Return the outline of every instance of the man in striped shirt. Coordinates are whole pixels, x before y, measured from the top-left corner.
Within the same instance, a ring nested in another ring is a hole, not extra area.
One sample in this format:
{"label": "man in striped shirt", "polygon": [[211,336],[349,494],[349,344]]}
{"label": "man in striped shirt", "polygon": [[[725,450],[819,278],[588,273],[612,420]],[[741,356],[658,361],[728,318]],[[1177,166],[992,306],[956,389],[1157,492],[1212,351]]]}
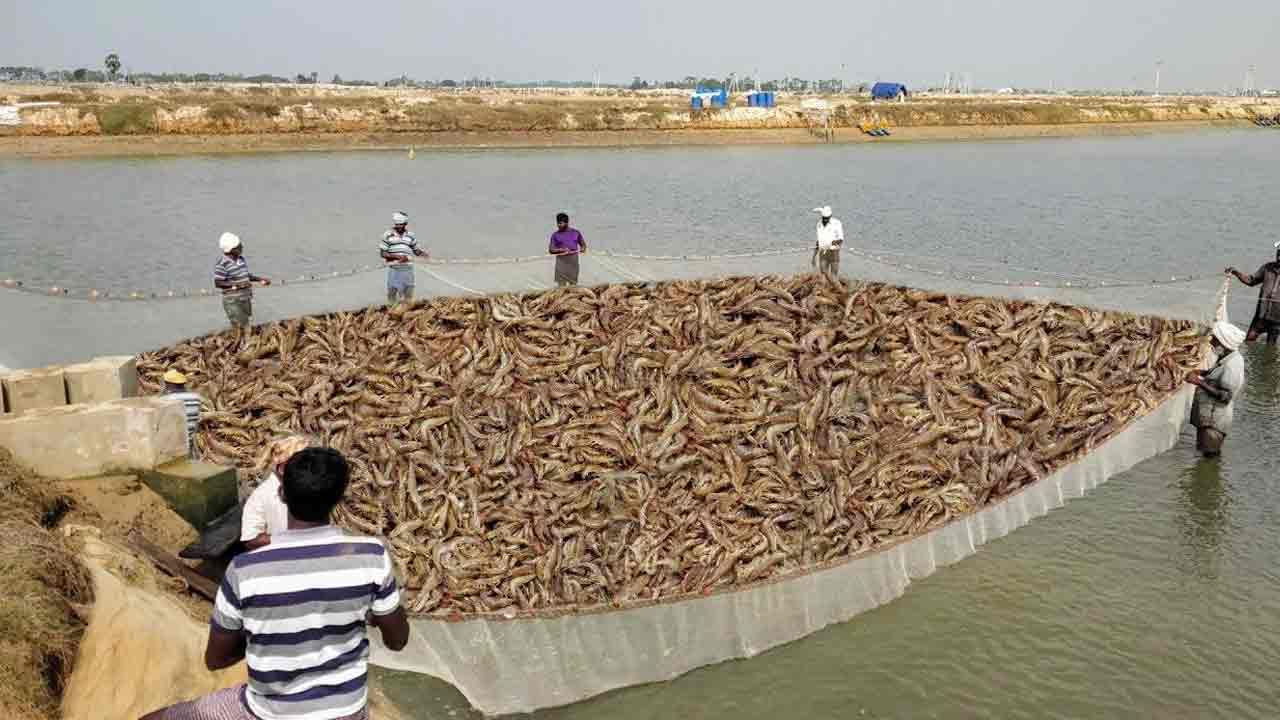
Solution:
{"label": "man in striped shirt", "polygon": [[414,272],[412,262],[412,256],[426,256],[425,252],[418,247],[416,237],[407,230],[408,216],[402,212],[395,212],[393,216],[393,224],[392,229],[384,233],[380,245],[380,254],[386,264],[387,270],[387,297],[389,305],[401,300],[407,302],[412,300],[414,292]]}
{"label": "man in striped shirt", "polygon": [[220,238],[219,243],[223,256],[215,266],[213,277],[215,287],[222,291],[224,311],[233,327],[247,328],[252,314],[252,283],[256,282],[266,286],[272,284],[269,278],[254,275],[250,273],[243,255],[243,245],[239,237],[229,232],[224,232]]}
{"label": "man in striped shirt", "polygon": [[182,401],[186,418],[186,425],[189,456],[192,460],[196,458],[195,436],[197,431],[201,410],[202,399],[200,395],[188,391],[186,386],[187,380],[186,375],[175,369],[168,369],[163,376],[165,397]]}
{"label": "man in striped shirt", "polygon": [[227,570],[216,599],[206,652],[206,666],[213,672],[247,659],[248,683],[152,713],[142,720],[290,720],[296,718],[327,720],[367,718],[367,661],[369,649],[366,621],[379,629],[384,646],[393,651],[403,650],[409,639],[409,627],[386,546],[376,538],[348,535],[328,522],[332,511],[345,494],[350,468],[341,454],[331,448],[308,448],[293,455],[285,465],[280,492],[289,512],[288,529],[272,537],[271,545],[237,556]]}

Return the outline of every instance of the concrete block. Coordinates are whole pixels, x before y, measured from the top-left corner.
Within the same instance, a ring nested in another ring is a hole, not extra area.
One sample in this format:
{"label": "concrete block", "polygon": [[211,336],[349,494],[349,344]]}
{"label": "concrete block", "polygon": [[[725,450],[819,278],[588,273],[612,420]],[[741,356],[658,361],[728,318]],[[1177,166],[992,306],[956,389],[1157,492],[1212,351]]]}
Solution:
{"label": "concrete block", "polygon": [[236,470],[231,468],[190,460],[180,460],[141,474],[141,481],[164,499],[169,506],[195,528],[200,530],[238,504],[238,486]]}
{"label": "concrete block", "polygon": [[9,372],[1,381],[7,412],[14,414],[23,413],[35,409],[59,407],[67,404],[67,399],[62,367],[53,367],[36,370],[21,370]]}
{"label": "concrete block", "polygon": [[187,456],[185,414],[180,401],[158,397],[123,399],[104,403],[32,410],[20,415],[11,414],[0,418],[0,445],[10,451],[17,460],[42,475],[55,479],[70,479],[117,474],[132,474],[152,469]]}
{"label": "concrete block", "polygon": [[66,366],[63,370],[66,386],[68,404],[74,404],[103,402],[133,397],[138,395],[138,383],[135,356],[111,356],[98,358],[89,362]]}

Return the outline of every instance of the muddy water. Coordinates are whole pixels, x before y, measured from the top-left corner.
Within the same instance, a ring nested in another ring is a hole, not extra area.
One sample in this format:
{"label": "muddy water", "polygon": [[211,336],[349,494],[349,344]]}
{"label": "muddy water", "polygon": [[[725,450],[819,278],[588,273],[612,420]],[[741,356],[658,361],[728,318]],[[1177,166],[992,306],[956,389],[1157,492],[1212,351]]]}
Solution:
{"label": "muddy water", "polygon": [[[230,228],[245,236],[256,271],[268,274],[314,272],[368,262],[391,210],[409,211],[421,239],[437,255],[458,257],[540,253],[553,212],[565,208],[595,246],[634,252],[727,252],[811,243],[812,206],[830,203],[844,219],[851,244],[923,257],[936,267],[954,265],[1017,276],[1033,270],[1115,279],[1209,272],[1228,263],[1251,269],[1270,256],[1280,199],[1266,188],[1280,159],[1280,132],[1260,131],[1150,137],[899,146],[717,148],[419,153],[414,161],[392,153],[307,154],[135,160],[0,161],[0,273],[43,284],[157,288],[206,285],[218,232]],[[1248,349],[1248,384],[1222,461],[1198,460],[1189,433],[1176,448],[1110,480],[1103,488],[920,583],[886,607],[758,657],[699,670],[669,683],[624,690],[539,715],[549,718],[758,717],[970,718],[1261,717],[1273,715],[1280,685],[1275,647],[1280,640],[1280,500],[1275,490],[1280,471],[1280,359],[1264,348]],[[134,351],[160,341],[154,326],[181,323],[192,305],[139,304],[136,310],[87,310],[85,305],[0,292],[0,362],[16,367],[106,351]],[[387,673],[388,689],[417,718],[465,717],[472,712],[458,692],[432,679]],[[136,312],[137,323],[104,337],[94,330],[108,313]],[[1234,294],[1233,315],[1246,322],[1252,306],[1247,292]]]}

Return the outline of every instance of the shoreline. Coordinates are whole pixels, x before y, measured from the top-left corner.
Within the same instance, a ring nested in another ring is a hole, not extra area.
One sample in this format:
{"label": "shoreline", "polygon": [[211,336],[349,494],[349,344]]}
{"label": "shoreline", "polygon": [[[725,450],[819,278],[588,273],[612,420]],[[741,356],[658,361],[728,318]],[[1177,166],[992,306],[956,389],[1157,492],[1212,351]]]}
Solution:
{"label": "shoreline", "polygon": [[[803,128],[706,129],[587,131],[491,131],[278,133],[195,135],[180,134],[64,136],[0,135],[0,158],[44,159],[125,156],[175,156],[289,152],[324,152],[419,149],[423,150],[605,148],[682,146],[776,145],[827,145]],[[1173,132],[1251,128],[1253,124],[1240,120],[1171,120],[1167,121],[1079,123],[1050,125],[1030,124],[896,127],[890,137],[870,137],[853,128],[836,128],[833,144],[936,142],[1149,135]]]}

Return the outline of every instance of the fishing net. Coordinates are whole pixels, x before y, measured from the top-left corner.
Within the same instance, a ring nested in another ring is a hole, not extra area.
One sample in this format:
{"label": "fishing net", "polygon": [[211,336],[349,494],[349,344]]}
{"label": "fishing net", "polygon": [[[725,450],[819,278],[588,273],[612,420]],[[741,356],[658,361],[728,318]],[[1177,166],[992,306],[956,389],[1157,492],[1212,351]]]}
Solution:
{"label": "fishing net", "polygon": [[[1002,499],[927,532],[780,578],[697,597],[683,597],[620,608],[564,609],[532,615],[416,616],[409,648],[395,654],[375,645],[375,664],[435,676],[456,685],[477,709],[492,714],[517,713],[574,702],[615,688],[668,679],[707,664],[751,656],[842,621],[903,594],[910,581],[956,561],[1174,444],[1184,424],[1192,394],[1185,388],[1172,391],[1150,411],[1128,423],[1082,456]],[[951,266],[938,260],[850,249],[844,253],[842,272],[851,282],[874,281],[954,294],[1056,302],[1207,324],[1227,311],[1221,275],[1134,279],[1089,277],[998,264]],[[145,293],[143,299],[74,300],[48,291],[4,294],[6,325],[0,363],[24,365],[151,349],[222,328],[225,323],[217,298]],[[626,255],[595,251],[581,258],[581,285],[791,274],[811,271],[808,249],[734,255],[666,257]],[[414,266],[418,298],[537,291],[553,286],[554,259],[544,257],[422,263]],[[257,322],[375,305],[385,297],[381,268],[288,282],[257,293]]]}
{"label": "fishing net", "polygon": [[[210,288],[164,289],[34,287],[1,277],[0,307],[6,320],[0,331],[0,366],[15,368],[80,361],[89,356],[135,353],[225,329],[227,322],[218,297]],[[1222,276],[1205,275],[1152,278],[1101,278],[1017,267],[1002,263],[950,265],[943,259],[864,251],[852,248],[845,251],[841,272],[844,277],[968,295],[1038,300],[1205,323],[1211,320]],[[672,256],[650,256],[593,251],[580,258],[580,285],[594,285],[812,272],[810,249],[789,249],[741,254]],[[276,278],[276,285],[255,290],[253,321],[257,323],[377,305],[386,301],[384,269],[367,266],[295,278]],[[554,259],[547,256],[515,258],[460,259],[414,263],[416,298],[533,292],[554,287]]]}

